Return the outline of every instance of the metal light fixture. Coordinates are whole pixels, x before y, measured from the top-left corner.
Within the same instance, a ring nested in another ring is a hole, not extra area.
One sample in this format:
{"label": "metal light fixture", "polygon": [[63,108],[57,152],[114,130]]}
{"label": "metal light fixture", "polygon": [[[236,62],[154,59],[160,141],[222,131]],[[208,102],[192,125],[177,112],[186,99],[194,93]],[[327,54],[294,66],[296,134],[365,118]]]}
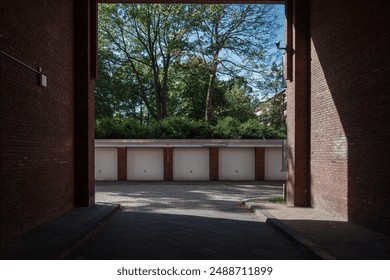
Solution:
{"label": "metal light fixture", "polygon": [[280,41],[276,41],[275,44],[277,48],[277,49],[282,50],[286,50],[286,47],[280,47]]}
{"label": "metal light fixture", "polygon": [[[42,73],[42,69],[43,68],[39,67],[36,69],[17,59],[9,54],[5,52],[0,49],[0,55],[3,55],[7,57],[15,62],[28,69],[38,74],[38,84],[43,87],[47,87],[47,76],[43,75]],[[2,34],[1,36],[0,34],[0,40],[3,38]]]}

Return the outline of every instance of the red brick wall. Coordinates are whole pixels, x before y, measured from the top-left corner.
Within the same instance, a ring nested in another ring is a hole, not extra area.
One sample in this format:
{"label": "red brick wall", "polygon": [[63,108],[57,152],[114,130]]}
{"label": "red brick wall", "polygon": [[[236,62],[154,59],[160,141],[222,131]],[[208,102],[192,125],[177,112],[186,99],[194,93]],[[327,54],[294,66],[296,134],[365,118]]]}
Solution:
{"label": "red brick wall", "polygon": [[258,148],[255,148],[255,180],[260,181],[264,181],[265,179],[265,149],[260,147],[256,147]]}
{"label": "red brick wall", "polygon": [[390,39],[388,24],[388,17],[390,6],[387,1],[324,1],[316,0],[311,2],[311,46],[312,50],[311,101],[311,158],[312,204],[335,214],[347,217],[353,221],[389,230],[390,226],[390,179],[388,166],[390,158],[390,109],[390,89],[389,85],[390,67],[388,50]]}
{"label": "red brick wall", "polygon": [[287,196],[289,203],[298,206],[310,206],[310,176],[309,172],[310,158],[310,60],[310,41],[309,0],[290,0],[287,5],[294,10],[291,14],[293,17],[291,21],[293,25],[292,46],[288,47],[293,49],[287,55],[293,55],[291,60],[293,64],[292,71],[292,78],[287,83],[287,109],[288,113],[287,117],[288,133],[288,169]]}
{"label": "red brick wall", "polygon": [[173,179],[173,148],[164,148],[164,180],[168,181],[172,181]]}
{"label": "red brick wall", "polygon": [[127,148],[125,147],[118,147],[117,150],[117,165],[118,171],[117,169],[118,177],[118,181],[126,181],[127,179]]}
{"label": "red brick wall", "polygon": [[219,179],[219,148],[214,147],[210,147],[212,148],[209,148],[209,170],[210,168],[209,175],[209,179],[212,181],[218,181]]}
{"label": "red brick wall", "polygon": [[48,88],[38,87],[37,74],[14,62],[5,56],[1,57],[1,99],[0,104],[1,124],[1,236],[3,240],[20,233],[47,219],[62,213],[74,206],[74,165],[73,161],[74,151],[74,123],[73,42],[73,1],[22,1],[1,1],[0,29],[2,50],[34,68],[40,66],[48,79]]}

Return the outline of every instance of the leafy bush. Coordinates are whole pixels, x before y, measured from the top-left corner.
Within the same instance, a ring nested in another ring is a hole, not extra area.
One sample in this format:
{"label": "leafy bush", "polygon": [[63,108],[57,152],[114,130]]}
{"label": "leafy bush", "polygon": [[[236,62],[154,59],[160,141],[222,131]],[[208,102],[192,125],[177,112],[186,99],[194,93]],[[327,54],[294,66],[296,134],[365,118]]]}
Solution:
{"label": "leafy bush", "polygon": [[122,138],[126,136],[127,137],[126,133],[123,130],[119,122],[113,119],[109,118],[104,118],[96,120],[95,127],[95,138],[100,139],[98,138],[114,139],[118,139]]}
{"label": "leafy bush", "polygon": [[153,138],[162,139],[187,139],[202,138],[206,139],[211,137],[211,131],[209,125],[204,121],[200,121],[187,118],[183,117],[168,117],[160,122],[155,124],[151,127]]}
{"label": "leafy bush", "polygon": [[251,139],[283,139],[287,137],[286,129],[271,127],[273,126],[266,125],[263,123],[252,119],[242,124],[241,129],[242,138]]}
{"label": "leafy bush", "polygon": [[280,129],[276,129],[261,122],[255,119],[252,119],[245,122],[240,125],[240,132],[241,138],[246,139],[279,139],[286,138],[286,132]]}
{"label": "leafy bush", "polygon": [[208,139],[212,138],[219,139],[280,139],[286,137],[286,130],[276,129],[265,125],[256,119],[251,119],[245,122],[241,122],[235,118],[227,117],[218,120],[216,124],[212,125],[203,120],[196,120],[184,117],[173,116],[165,119],[159,122],[153,122],[147,126],[143,124],[138,120],[130,117],[126,118],[104,118],[96,120],[95,134],[97,139]]}
{"label": "leafy bush", "polygon": [[128,138],[131,139],[150,138],[151,134],[148,128],[144,126],[137,120],[133,118],[104,118],[96,120],[95,133],[95,138],[100,139],[124,139]]}
{"label": "leafy bush", "polygon": [[227,139],[231,138],[233,139],[237,139],[241,138],[239,129],[240,125],[240,123],[237,119],[230,117],[227,117],[220,119],[216,124],[213,129],[213,135],[212,133],[213,138],[222,139]]}
{"label": "leafy bush", "polygon": [[122,129],[125,133],[128,136],[125,138],[134,139],[145,139],[152,138],[153,136],[151,131],[150,128],[142,124],[139,120],[132,118],[126,118],[122,123],[121,125]]}

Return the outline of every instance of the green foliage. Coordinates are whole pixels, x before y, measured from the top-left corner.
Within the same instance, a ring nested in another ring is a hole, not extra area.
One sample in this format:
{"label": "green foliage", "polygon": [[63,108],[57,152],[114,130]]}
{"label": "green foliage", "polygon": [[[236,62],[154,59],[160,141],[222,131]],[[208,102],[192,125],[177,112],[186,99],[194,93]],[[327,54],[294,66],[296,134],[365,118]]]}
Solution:
{"label": "green foliage", "polygon": [[141,124],[141,122],[133,118],[129,117],[130,118],[104,118],[96,120],[95,133],[95,138],[100,139],[146,139],[152,136],[149,128]]}
{"label": "green foliage", "polygon": [[[224,118],[229,116],[236,119],[240,122],[244,122],[250,119],[254,119],[255,118],[253,102],[252,101],[253,97],[251,96],[252,92],[251,89],[243,78],[236,77],[220,83],[224,86],[218,86],[218,88],[223,90],[224,94],[219,94],[215,97],[219,97],[214,99],[215,113],[215,118],[218,119]],[[221,96],[224,98],[221,100]]]}
{"label": "green foliage", "polygon": [[206,100],[208,73],[207,66],[203,64],[200,58],[193,57],[187,61],[180,64],[178,62],[172,66],[170,89],[170,112],[177,115],[198,120],[204,119],[204,108]]}
{"label": "green foliage", "polygon": [[216,95],[214,91],[218,75],[227,75],[231,77],[244,76],[249,80],[256,81],[265,79],[269,72],[267,69],[272,59],[268,52],[273,42],[272,38],[275,36],[275,30],[278,26],[272,5],[235,5],[222,4],[218,5],[198,5],[201,12],[200,20],[194,30],[196,35],[194,40],[191,42],[193,46],[191,50],[195,55],[203,58],[204,64],[208,65],[209,69],[209,78],[206,102],[205,118],[211,123],[215,117],[214,102]]}
{"label": "green foliage", "polygon": [[286,138],[286,136],[285,131],[269,126],[265,125],[258,120],[256,119],[252,119],[245,122],[240,125],[240,132],[241,138],[246,139],[281,139]]}
{"label": "green foliage", "polygon": [[[268,52],[275,28],[275,14],[271,5],[178,5],[140,4],[124,5],[100,4],[99,9],[99,32],[98,41],[99,77],[96,83],[95,94],[96,138],[146,138],[167,139],[216,138],[239,139],[285,138],[284,126],[275,126],[276,121],[264,124],[257,120],[254,113],[256,106],[254,89],[258,80],[260,86],[269,89],[270,95],[280,86],[281,68],[275,63],[271,66]],[[267,119],[280,119],[283,107],[268,109]],[[210,118],[205,117],[210,109]]]}
{"label": "green foliage", "polygon": [[214,127],[213,138],[226,139],[282,139],[286,137],[285,133],[284,131],[275,129],[271,127],[266,126],[257,120],[256,119],[252,119],[242,122],[234,118],[230,117],[226,117],[218,121]]}
{"label": "green foliage", "polygon": [[196,120],[183,117],[168,117],[160,122],[156,122],[151,128],[155,137],[155,138],[166,139],[199,139],[210,138],[211,133],[210,128],[206,122],[202,120]]}
{"label": "green foliage", "polygon": [[227,139],[231,138],[233,139],[237,139],[241,138],[240,135],[239,126],[240,128],[240,122],[236,119],[232,117],[225,117],[227,118],[220,119],[216,124],[214,127],[213,134],[213,138],[222,139]]}
{"label": "green foliage", "polygon": [[261,121],[265,124],[272,127],[276,128],[280,130],[286,130],[286,123],[285,112],[286,108],[285,97],[285,91],[282,91],[270,98],[266,101],[261,103],[257,106],[258,116]]}
{"label": "green foliage", "polygon": [[117,118],[104,118],[96,120],[95,135],[97,139],[208,139],[212,138],[217,139],[276,139],[285,138],[285,131],[279,130],[266,126],[257,120],[253,119],[243,122],[231,117],[221,119],[213,125],[203,120],[198,120],[182,117],[169,117],[159,122],[154,121],[148,125],[143,124],[137,119],[130,117]]}
{"label": "green foliage", "polygon": [[[110,53],[113,59],[108,58],[106,62],[118,68],[126,68],[127,72],[121,79],[131,81],[134,86],[129,92],[132,96],[140,96],[139,100],[154,119],[159,120],[167,117],[169,74],[172,63],[179,61],[187,47],[192,24],[186,19],[194,14],[194,5],[175,5],[139,4],[123,5],[101,4],[99,8],[99,52]],[[105,68],[112,77],[117,74]]]}
{"label": "green foliage", "polygon": [[286,204],[286,199],[281,196],[275,196],[270,198],[267,200],[274,203],[285,204]]}

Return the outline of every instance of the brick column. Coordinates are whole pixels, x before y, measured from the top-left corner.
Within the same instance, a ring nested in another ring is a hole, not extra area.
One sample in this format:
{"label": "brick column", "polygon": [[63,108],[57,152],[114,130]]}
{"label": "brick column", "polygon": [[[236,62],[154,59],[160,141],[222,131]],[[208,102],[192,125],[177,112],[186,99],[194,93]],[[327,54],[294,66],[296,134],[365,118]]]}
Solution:
{"label": "brick column", "polygon": [[310,0],[288,0],[289,8],[293,2],[293,11],[292,11],[294,31],[293,53],[294,55],[293,60],[294,64],[293,67],[294,77],[293,81],[287,84],[287,116],[288,138],[288,153],[287,158],[288,168],[287,191],[287,200],[295,206],[307,207],[311,205],[310,198],[310,81],[310,58],[311,54],[310,39]]}
{"label": "brick column", "polygon": [[219,179],[219,148],[214,147],[210,147],[212,148],[209,148],[209,180],[214,181],[218,181]]}
{"label": "brick column", "polygon": [[78,1],[74,1],[74,94],[74,190],[75,206],[82,207],[94,206],[95,200],[94,169],[94,79],[96,75],[93,71],[91,54],[91,50],[95,45],[91,40],[92,33],[96,32],[96,26],[97,4],[96,0],[82,0]]}
{"label": "brick column", "polygon": [[264,181],[265,179],[265,149],[262,147],[256,147],[255,150],[255,180],[258,181]]}
{"label": "brick column", "polygon": [[164,148],[164,180],[167,181],[172,181],[173,179],[173,148],[171,148],[167,147],[169,148]]}
{"label": "brick column", "polygon": [[118,181],[126,181],[127,179],[127,148],[125,147],[118,147],[117,150],[117,167],[118,177]]}

